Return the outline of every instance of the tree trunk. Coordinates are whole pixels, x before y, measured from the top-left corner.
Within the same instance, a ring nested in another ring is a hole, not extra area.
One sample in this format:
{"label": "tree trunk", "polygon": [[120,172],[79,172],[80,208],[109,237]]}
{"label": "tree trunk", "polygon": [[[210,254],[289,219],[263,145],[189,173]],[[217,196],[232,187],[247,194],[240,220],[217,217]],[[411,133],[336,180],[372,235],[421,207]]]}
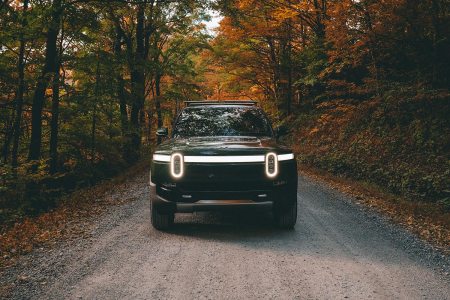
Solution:
{"label": "tree trunk", "polygon": [[144,71],[145,55],[145,48],[144,46],[145,42],[144,25],[145,17],[144,12],[145,8],[145,4],[139,4],[137,15],[136,38],[136,50],[134,59],[132,63],[131,81],[132,95],[132,101],[130,117],[130,145],[129,152],[127,156],[130,163],[135,163],[140,158],[141,136],[141,128],[139,120],[140,112],[143,106],[145,95],[145,75]]}
{"label": "tree trunk", "polygon": [[284,104],[284,112],[287,116],[291,114],[292,94],[292,59],[292,26],[291,21],[292,20],[288,19],[285,24],[286,32],[285,41],[283,41],[283,45],[281,50],[282,52],[281,57],[282,83],[283,96]]}
{"label": "tree trunk", "polygon": [[146,114],[147,120],[146,119],[147,125],[147,142],[150,146],[152,139],[152,110],[150,109],[149,108]]}
{"label": "tree trunk", "polygon": [[443,59],[446,55],[449,45],[448,38],[444,38],[441,31],[442,23],[439,16],[440,12],[442,12],[444,6],[447,5],[445,2],[439,3],[441,1],[435,0],[431,0],[431,7],[432,35],[432,68],[431,81],[434,85],[438,84],[439,87],[449,87],[448,81],[449,77],[447,68],[445,68],[449,65],[441,62],[445,61]]}
{"label": "tree trunk", "polygon": [[129,124],[127,106],[125,95],[125,82],[123,77],[122,58],[122,39],[123,35],[119,24],[115,24],[115,30],[114,53],[116,60],[116,80],[117,82],[116,91],[119,104],[120,114],[121,127],[122,143],[122,157],[126,162],[128,159],[128,144]]}
{"label": "tree trunk", "polygon": [[368,9],[367,5],[363,5],[364,11],[364,20],[366,28],[368,32],[368,48],[371,59],[371,61],[375,78],[375,82],[376,94],[377,96],[381,96],[381,91],[379,81],[379,71],[378,69],[375,51],[376,51],[376,45],[373,38],[373,29],[372,18],[370,14],[369,7]]}
{"label": "tree trunk", "polygon": [[23,8],[21,24],[21,29],[19,38],[20,42],[18,61],[18,88],[16,96],[16,114],[13,127],[14,133],[13,139],[12,158],[12,165],[14,169],[18,166],[18,152],[19,142],[21,134],[21,124],[23,105],[24,90],[25,86],[24,80],[25,60],[24,62],[26,42],[24,38],[24,31],[27,24],[26,14],[28,9],[29,0],[24,0],[23,4]]}
{"label": "tree trunk", "polygon": [[316,10],[315,31],[316,36],[321,43],[323,43],[325,38],[325,25],[324,21],[326,13],[326,1],[321,1],[321,3],[320,4],[318,0],[313,1],[315,12]]}
{"label": "tree trunk", "polygon": [[[54,0],[52,4],[52,17],[50,25],[47,32],[45,63],[41,74],[37,82],[33,98],[32,111],[32,128],[28,159],[31,161],[40,159],[41,155],[42,131],[42,114],[45,98],[45,92],[52,76],[56,71],[57,43],[57,39],[60,27],[60,23],[62,12],[61,0]],[[36,171],[36,166],[34,166],[32,171]]]}
{"label": "tree trunk", "polygon": [[[163,125],[162,115],[161,106],[161,95],[160,86],[161,74],[157,73],[155,77],[155,89],[156,93],[155,104],[157,115],[157,128],[161,128]],[[158,136],[157,139],[157,144],[160,144],[161,142],[162,141],[160,136]]]}
{"label": "tree trunk", "polygon": [[128,125],[128,118],[125,94],[124,88],[125,88],[123,76],[122,63],[121,59],[122,49],[122,45],[121,41],[122,35],[119,27],[116,24],[116,34],[114,44],[114,53],[116,58],[116,62],[117,66],[116,67],[117,73],[116,77],[117,83],[117,97],[119,101],[120,113],[121,124],[122,136],[126,136]]}
{"label": "tree trunk", "polygon": [[9,153],[10,145],[13,135],[13,121],[15,116],[14,115],[15,113],[13,109],[11,112],[11,116],[7,118],[6,122],[5,123],[5,140],[3,146],[2,152],[3,162],[7,164]]}
{"label": "tree trunk", "polygon": [[60,63],[58,59],[57,69],[54,75],[53,81],[52,92],[52,113],[51,122],[50,151],[50,174],[55,174],[58,170],[58,152],[57,148],[58,138],[58,134],[59,104],[59,100],[60,70]]}
{"label": "tree trunk", "polygon": [[273,41],[271,38],[267,38],[267,43],[269,47],[269,57],[270,64],[272,68],[272,81],[274,97],[277,104],[278,107],[281,99],[280,95],[282,94],[281,90],[280,81],[280,62],[277,56],[277,52]]}
{"label": "tree trunk", "polygon": [[59,52],[56,58],[56,67],[53,80],[52,91],[52,115],[51,122],[50,151],[50,174],[55,174],[58,170],[58,146],[59,118],[60,84],[60,72],[62,61],[63,48],[64,32],[63,24],[61,24],[61,35],[59,47]]}
{"label": "tree trunk", "polygon": [[101,77],[100,70],[100,59],[99,55],[100,49],[100,44],[97,50],[98,52],[97,59],[95,83],[94,99],[92,116],[91,137],[91,162],[95,162],[96,142],[96,138],[97,114],[97,102],[99,102],[99,93],[100,75]]}

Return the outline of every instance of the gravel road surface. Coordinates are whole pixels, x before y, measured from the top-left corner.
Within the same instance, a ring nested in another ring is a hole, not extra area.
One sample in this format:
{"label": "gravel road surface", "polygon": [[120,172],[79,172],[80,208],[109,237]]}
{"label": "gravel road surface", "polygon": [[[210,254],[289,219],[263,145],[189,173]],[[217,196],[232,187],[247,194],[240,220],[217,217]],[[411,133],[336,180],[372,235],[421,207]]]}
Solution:
{"label": "gravel road surface", "polygon": [[244,212],[183,214],[177,215],[175,228],[169,232],[158,232],[149,225],[149,194],[147,174],[131,179],[126,191],[111,192],[116,196],[135,199],[120,206],[113,207],[95,220],[87,237],[62,242],[50,249],[38,249],[20,260],[18,264],[0,276],[0,283],[11,285],[11,297],[17,299],[259,299],[387,299],[450,299],[450,260],[402,229],[369,210],[354,203],[347,197],[305,177],[299,179],[298,203],[299,207],[298,223],[292,232],[272,228],[270,213],[261,212],[249,214]]}

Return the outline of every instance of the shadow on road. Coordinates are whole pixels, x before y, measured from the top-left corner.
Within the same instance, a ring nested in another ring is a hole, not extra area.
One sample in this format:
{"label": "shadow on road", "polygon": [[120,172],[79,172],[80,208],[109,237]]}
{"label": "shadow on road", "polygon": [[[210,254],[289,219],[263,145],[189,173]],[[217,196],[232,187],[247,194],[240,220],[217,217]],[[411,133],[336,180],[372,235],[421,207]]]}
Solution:
{"label": "shadow on road", "polygon": [[234,241],[253,240],[259,240],[264,241],[278,239],[283,239],[297,235],[296,229],[290,230],[277,229],[273,223],[273,218],[271,212],[259,211],[247,211],[235,210],[237,211],[214,212],[210,212],[190,214],[180,214],[176,216],[174,227],[167,233],[181,236],[192,237],[211,240]]}

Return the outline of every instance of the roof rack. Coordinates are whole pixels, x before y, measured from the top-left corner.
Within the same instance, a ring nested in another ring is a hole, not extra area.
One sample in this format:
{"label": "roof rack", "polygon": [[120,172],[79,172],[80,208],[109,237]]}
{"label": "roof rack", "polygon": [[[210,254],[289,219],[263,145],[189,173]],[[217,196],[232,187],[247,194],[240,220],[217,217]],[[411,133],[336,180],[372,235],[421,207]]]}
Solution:
{"label": "roof rack", "polygon": [[212,105],[240,105],[251,106],[255,106],[259,103],[257,101],[249,100],[206,100],[202,101],[186,101],[184,102],[187,107],[195,106]]}

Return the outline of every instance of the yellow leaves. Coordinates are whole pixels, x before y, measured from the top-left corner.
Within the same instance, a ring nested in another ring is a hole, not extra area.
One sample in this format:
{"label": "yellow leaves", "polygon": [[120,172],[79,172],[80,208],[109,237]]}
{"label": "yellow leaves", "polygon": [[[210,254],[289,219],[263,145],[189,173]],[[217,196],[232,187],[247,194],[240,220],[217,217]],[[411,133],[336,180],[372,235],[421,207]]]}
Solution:
{"label": "yellow leaves", "polygon": [[275,9],[272,14],[273,18],[279,22],[280,23],[286,21],[284,20],[292,19],[298,16],[299,12],[294,9],[293,9],[290,7],[280,7],[276,9]]}

